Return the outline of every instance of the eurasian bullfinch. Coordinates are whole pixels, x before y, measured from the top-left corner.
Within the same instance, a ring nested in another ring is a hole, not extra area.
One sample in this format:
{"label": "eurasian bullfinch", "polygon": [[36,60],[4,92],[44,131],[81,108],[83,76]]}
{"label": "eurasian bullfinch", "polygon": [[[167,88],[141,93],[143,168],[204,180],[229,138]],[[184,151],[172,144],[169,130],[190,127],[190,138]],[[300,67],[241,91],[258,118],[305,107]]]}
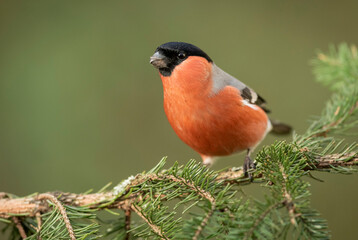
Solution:
{"label": "eurasian bullfinch", "polygon": [[204,164],[212,165],[214,157],[230,155],[247,149],[243,168],[245,173],[251,168],[256,167],[249,155],[254,148],[261,142],[268,132],[273,131],[279,133],[288,133],[292,129],[288,125],[272,121],[267,116],[268,110],[265,105],[265,100],[248,86],[227,73],[217,66],[205,52],[192,44],[181,42],[168,42],[158,47],[149,62],[159,70],[164,92],[164,109],[169,122],[179,138],[201,155]]}

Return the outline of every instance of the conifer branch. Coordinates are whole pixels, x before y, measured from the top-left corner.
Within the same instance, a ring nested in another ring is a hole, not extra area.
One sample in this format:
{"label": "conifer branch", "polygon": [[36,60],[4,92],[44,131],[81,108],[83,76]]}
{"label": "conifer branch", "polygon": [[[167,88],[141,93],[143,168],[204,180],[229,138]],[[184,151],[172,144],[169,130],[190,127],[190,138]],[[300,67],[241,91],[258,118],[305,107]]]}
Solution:
{"label": "conifer branch", "polygon": [[[108,192],[88,194],[80,194],[60,192],[43,193],[48,194],[54,197],[63,204],[79,207],[88,207],[92,209],[98,209],[101,205],[111,203],[104,208],[121,209],[126,211],[128,205],[130,206],[139,194],[133,194],[126,198],[117,198],[113,192]],[[5,198],[9,194],[0,191],[0,196],[4,196],[0,200],[0,218],[9,218],[14,215],[21,216],[25,215],[31,217],[35,217],[37,213],[41,212],[43,213],[51,211],[51,207],[44,203],[34,196],[22,198]],[[338,154],[333,154],[317,157],[315,162],[307,165],[303,170],[320,170],[329,169],[332,167],[345,167],[358,165],[358,152],[350,152],[352,153]],[[219,172],[215,180],[218,182],[230,183],[239,185],[251,183],[250,179],[244,178],[242,168],[233,168],[220,172]],[[189,183],[182,179],[171,176],[159,177],[153,174],[147,175],[138,175],[134,181],[130,185],[126,186],[127,190],[134,186],[139,185],[148,180],[154,180],[169,179],[190,187],[190,188],[195,189],[195,185]],[[203,197],[209,200],[213,207],[215,205],[215,199],[207,192],[199,190],[199,194]],[[262,174],[256,174],[255,179],[262,181]]]}

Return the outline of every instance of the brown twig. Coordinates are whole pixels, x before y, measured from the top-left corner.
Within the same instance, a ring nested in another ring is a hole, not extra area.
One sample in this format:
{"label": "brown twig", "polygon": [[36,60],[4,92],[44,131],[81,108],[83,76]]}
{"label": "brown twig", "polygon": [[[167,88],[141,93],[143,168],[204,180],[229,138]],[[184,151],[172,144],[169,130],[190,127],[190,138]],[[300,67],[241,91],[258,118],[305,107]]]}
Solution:
{"label": "brown twig", "polygon": [[162,239],[168,240],[168,239],[162,232],[160,228],[156,225],[148,221],[148,220],[144,214],[142,213],[142,209],[137,205],[132,205],[131,208],[135,213],[139,216],[150,226],[153,231],[154,232]]}
{"label": "brown twig", "polygon": [[[352,153],[340,154],[334,154],[318,157],[317,156],[316,162],[312,163],[312,164],[307,166],[304,170],[325,169],[333,167],[346,167],[358,165],[358,154],[353,152]],[[343,161],[342,160],[342,159],[348,159]]]}
{"label": "brown twig", "polygon": [[54,204],[57,207],[61,214],[63,218],[64,222],[69,234],[71,240],[76,240],[76,239],[72,226],[68,217],[67,214],[66,210],[59,200],[53,195],[46,193],[45,193],[37,196],[37,199],[40,200],[48,200]]}
{"label": "brown twig", "polygon": [[216,206],[217,205],[213,204],[212,203],[210,211],[208,212],[203,220],[197,229],[194,236],[193,236],[192,240],[197,240],[199,237],[202,231],[207,224],[210,218],[213,214],[215,210]]}
{"label": "brown twig", "polygon": [[[38,212],[34,215],[36,216],[37,226],[37,232],[40,232],[42,227],[42,221],[41,214],[42,213]],[[40,233],[37,238],[38,240],[42,240],[41,235],[40,237]]]}
{"label": "brown twig", "polygon": [[284,203],[283,201],[272,205],[266,209],[266,211],[261,214],[259,218],[258,218],[250,229],[245,236],[244,239],[245,240],[249,239],[252,235],[254,231],[256,228],[260,223],[266,216],[268,214],[274,209],[278,207],[278,206],[283,204]]}
{"label": "brown twig", "polygon": [[[319,129],[319,132],[308,136],[304,139],[308,139],[314,137],[327,137],[327,136],[332,129],[333,128],[339,125],[347,119],[345,117],[341,117],[335,121],[327,124],[323,126]],[[358,100],[350,109],[348,112],[350,116],[358,107]],[[334,114],[336,116],[337,116],[340,110],[340,106],[338,106]]]}
{"label": "brown twig", "polygon": [[12,219],[15,224],[16,228],[17,228],[22,239],[26,239],[27,237],[26,233],[22,225],[20,219],[19,221],[18,217],[12,217]]}
{"label": "brown twig", "polygon": [[[215,198],[211,195],[211,193],[204,190],[196,186],[191,182],[186,180],[186,179],[176,176],[170,175],[163,175],[149,174],[151,175],[147,175],[147,178],[151,180],[170,180],[174,182],[176,182],[189,188],[197,192],[197,194],[206,199],[211,203],[211,209],[201,223],[198,228],[194,235],[193,240],[196,240],[199,236],[202,231],[207,224],[214,211],[216,207],[216,202]],[[152,224],[150,224],[146,221],[153,230],[155,232],[160,236],[164,238],[164,239],[168,239],[163,235],[159,235],[157,231],[157,226]],[[143,215],[140,216],[143,218]],[[137,210],[136,213],[138,214]]]}
{"label": "brown twig", "polygon": [[291,196],[287,190],[286,185],[287,180],[287,176],[284,170],[284,168],[280,163],[280,170],[282,174],[283,178],[282,184],[283,188],[282,190],[284,199],[284,203],[287,208],[289,213],[290,219],[292,225],[297,225],[297,223],[295,217],[295,206],[294,204]]}
{"label": "brown twig", "polygon": [[[21,222],[18,217],[14,216],[13,218],[12,216],[12,219],[16,227],[17,228],[22,239],[26,239],[27,237],[26,233],[21,223]],[[11,198],[8,194],[4,192],[0,192],[0,199]]]}
{"label": "brown twig", "polygon": [[7,193],[3,192],[0,192],[0,199],[7,198],[9,197]]}
{"label": "brown twig", "polygon": [[251,182],[249,178],[245,179],[241,178],[244,176],[242,168],[231,168],[229,169],[219,173],[218,177],[216,179],[217,181],[221,181],[226,182],[233,184],[239,183],[243,183],[247,181],[247,183]]}
{"label": "brown twig", "polygon": [[130,207],[128,207],[125,211],[125,227],[126,233],[125,240],[129,240],[130,238],[130,234],[129,230],[130,232],[131,220],[131,212],[132,212]]}
{"label": "brown twig", "polygon": [[159,176],[155,175],[154,179],[155,178],[162,179],[168,179],[174,182],[177,182],[181,184],[186,186],[195,191],[202,197],[210,201],[211,204],[215,206],[216,205],[216,201],[214,197],[208,192],[204,190],[199,187],[195,186],[193,183],[186,180],[184,178],[178,177],[171,175],[165,176],[167,175]]}
{"label": "brown twig", "polygon": [[211,206],[211,208],[209,212],[208,212],[203,220],[196,230],[195,234],[192,239],[197,240],[203,229],[204,229],[213,213],[216,207],[216,202],[215,198],[211,195],[211,193],[204,190],[196,186],[192,183],[188,181],[183,178],[174,176],[172,175],[168,175],[170,176],[159,176],[162,178],[168,179],[174,182],[177,182],[181,184],[186,186],[195,191],[202,197],[206,199],[210,202]]}
{"label": "brown twig", "polygon": [[[29,217],[35,217],[37,212],[45,213],[53,210],[44,202],[35,197],[25,197],[27,198],[5,199],[0,199],[0,217],[5,218],[9,218],[14,215],[25,215]],[[112,202],[115,197],[112,192],[99,193],[91,194],[80,194],[57,192],[49,192],[48,194],[55,196],[61,203],[72,206],[86,206],[90,208],[95,209],[99,207],[105,203]],[[136,194],[132,194],[129,198],[125,199],[119,199],[115,201],[110,205],[105,207],[110,208],[116,208],[123,209],[132,199],[136,197]]]}

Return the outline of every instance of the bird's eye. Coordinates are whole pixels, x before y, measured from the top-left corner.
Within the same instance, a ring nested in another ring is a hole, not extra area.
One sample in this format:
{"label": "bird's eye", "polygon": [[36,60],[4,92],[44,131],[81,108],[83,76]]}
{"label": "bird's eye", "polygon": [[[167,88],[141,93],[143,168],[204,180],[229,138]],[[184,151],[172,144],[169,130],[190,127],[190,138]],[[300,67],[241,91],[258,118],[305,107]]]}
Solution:
{"label": "bird's eye", "polygon": [[179,59],[184,59],[186,56],[186,54],[182,52],[179,52],[181,53],[177,53],[179,54],[177,55]]}

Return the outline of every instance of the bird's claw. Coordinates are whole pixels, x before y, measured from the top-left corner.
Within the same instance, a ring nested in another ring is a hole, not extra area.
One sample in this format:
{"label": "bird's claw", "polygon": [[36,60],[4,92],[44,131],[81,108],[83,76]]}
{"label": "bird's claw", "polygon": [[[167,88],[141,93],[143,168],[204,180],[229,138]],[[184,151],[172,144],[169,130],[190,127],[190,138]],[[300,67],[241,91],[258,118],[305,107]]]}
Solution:
{"label": "bird's claw", "polygon": [[247,177],[251,180],[249,181],[253,181],[253,177],[251,172],[250,171],[250,170],[255,169],[256,169],[256,165],[252,159],[248,155],[245,157],[244,166],[243,164],[243,169],[245,177]]}

